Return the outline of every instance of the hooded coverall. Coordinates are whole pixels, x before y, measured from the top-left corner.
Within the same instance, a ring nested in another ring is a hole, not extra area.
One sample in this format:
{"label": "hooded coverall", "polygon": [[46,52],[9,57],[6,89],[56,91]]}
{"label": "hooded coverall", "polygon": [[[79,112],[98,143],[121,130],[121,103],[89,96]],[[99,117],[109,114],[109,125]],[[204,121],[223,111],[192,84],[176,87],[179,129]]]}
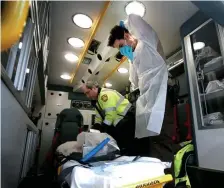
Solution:
{"label": "hooded coverall", "polygon": [[148,153],[149,156],[158,158],[164,161],[172,161],[174,153],[178,150],[176,149],[172,142],[172,137],[174,132],[173,109],[172,97],[169,93],[168,82],[168,72],[161,43],[156,33],[151,26],[138,15],[130,14],[126,23],[125,26],[128,30],[137,40],[137,45],[133,53],[135,59],[130,64],[130,74],[129,79],[134,87],[138,87],[140,91],[140,95],[136,103],[136,126],[135,135],[137,144],[144,155]]}

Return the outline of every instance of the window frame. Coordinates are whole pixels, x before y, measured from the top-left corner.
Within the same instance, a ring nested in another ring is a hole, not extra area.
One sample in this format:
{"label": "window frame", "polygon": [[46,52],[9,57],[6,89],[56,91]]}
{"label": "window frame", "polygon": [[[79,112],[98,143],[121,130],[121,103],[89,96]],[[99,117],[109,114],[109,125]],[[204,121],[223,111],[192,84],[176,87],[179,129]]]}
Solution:
{"label": "window frame", "polygon": [[15,88],[20,91],[23,91],[26,73],[27,66],[29,61],[30,54],[32,46],[34,30],[34,25],[31,20],[32,19],[28,18],[27,23],[24,30],[22,44],[23,42],[23,46],[22,46],[19,58],[14,83]]}

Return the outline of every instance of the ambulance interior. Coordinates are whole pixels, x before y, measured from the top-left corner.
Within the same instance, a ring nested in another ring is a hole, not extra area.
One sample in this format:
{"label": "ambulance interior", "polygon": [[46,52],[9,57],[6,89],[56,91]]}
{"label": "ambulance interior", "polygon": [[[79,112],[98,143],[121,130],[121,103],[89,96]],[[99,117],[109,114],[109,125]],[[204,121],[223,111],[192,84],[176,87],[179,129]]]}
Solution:
{"label": "ambulance interior", "polygon": [[[47,157],[55,135],[56,123],[61,112],[65,109],[78,109],[83,118],[83,124],[80,130],[88,131],[94,123],[95,113],[90,101],[83,93],[80,88],[82,84],[89,80],[97,81],[101,86],[117,90],[134,105],[139,95],[139,89],[132,90],[129,79],[129,62],[127,58],[121,55],[119,50],[107,46],[110,30],[122,20],[126,20],[128,15],[132,13],[140,15],[147,22],[151,25],[158,35],[163,47],[166,58],[167,67],[173,82],[177,88],[177,103],[174,109],[174,126],[176,130],[174,137],[175,142],[181,142],[193,140],[195,158],[197,167],[224,172],[224,60],[224,31],[223,27],[224,7],[223,2],[207,2],[173,1],[77,1],[19,1],[11,2],[1,1],[1,15],[2,19],[1,36],[2,45],[1,50],[1,167],[2,188],[16,188],[25,178],[40,175],[40,169]],[[217,9],[216,13],[208,11],[209,5],[212,9]],[[25,27],[19,27],[21,21]]]}

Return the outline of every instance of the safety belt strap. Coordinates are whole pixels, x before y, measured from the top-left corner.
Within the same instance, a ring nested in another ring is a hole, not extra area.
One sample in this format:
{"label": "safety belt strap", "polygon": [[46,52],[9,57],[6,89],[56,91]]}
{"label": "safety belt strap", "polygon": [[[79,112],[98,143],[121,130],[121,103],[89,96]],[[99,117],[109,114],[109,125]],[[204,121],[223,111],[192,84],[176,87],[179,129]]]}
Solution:
{"label": "safety belt strap", "polygon": [[80,166],[80,167],[89,168],[88,166],[82,165],[74,165],[72,166],[67,168],[62,171],[58,178],[58,180],[60,183],[61,184],[65,182],[67,177],[72,171],[75,167]]}
{"label": "safety belt strap", "polygon": [[[99,114],[104,121],[105,116],[102,111],[102,109],[103,108],[99,109],[100,105],[98,102],[98,100],[95,106],[96,109]],[[99,104],[99,108],[98,106]],[[97,106],[97,104],[98,104],[98,105]]]}

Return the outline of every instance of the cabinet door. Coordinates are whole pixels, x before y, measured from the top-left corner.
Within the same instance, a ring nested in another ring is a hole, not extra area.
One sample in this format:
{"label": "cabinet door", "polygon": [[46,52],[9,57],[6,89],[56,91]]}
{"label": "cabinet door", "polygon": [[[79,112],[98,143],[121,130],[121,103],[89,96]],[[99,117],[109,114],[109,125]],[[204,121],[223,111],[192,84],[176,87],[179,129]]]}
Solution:
{"label": "cabinet door", "polygon": [[[186,44],[188,49],[187,54],[188,62],[193,62],[188,67],[188,73],[192,75],[194,73],[196,74],[190,78],[190,84],[192,87],[191,92],[194,103],[199,103],[198,105],[200,106],[198,110],[201,112],[200,117],[199,129],[204,128],[224,128],[224,71],[223,40],[223,36],[221,36],[222,28],[213,21],[209,20],[208,22],[203,25],[197,30],[185,38]],[[198,92],[193,94],[193,91]],[[198,95],[198,99],[197,99],[196,95]]]}
{"label": "cabinet door", "polygon": [[224,116],[224,45],[223,28],[211,20],[208,20],[199,27],[184,37],[184,46],[186,61],[185,65],[188,78],[190,98],[191,98],[191,105],[194,135],[195,151],[196,156],[199,167],[224,171],[224,164],[223,162],[224,156]]}

